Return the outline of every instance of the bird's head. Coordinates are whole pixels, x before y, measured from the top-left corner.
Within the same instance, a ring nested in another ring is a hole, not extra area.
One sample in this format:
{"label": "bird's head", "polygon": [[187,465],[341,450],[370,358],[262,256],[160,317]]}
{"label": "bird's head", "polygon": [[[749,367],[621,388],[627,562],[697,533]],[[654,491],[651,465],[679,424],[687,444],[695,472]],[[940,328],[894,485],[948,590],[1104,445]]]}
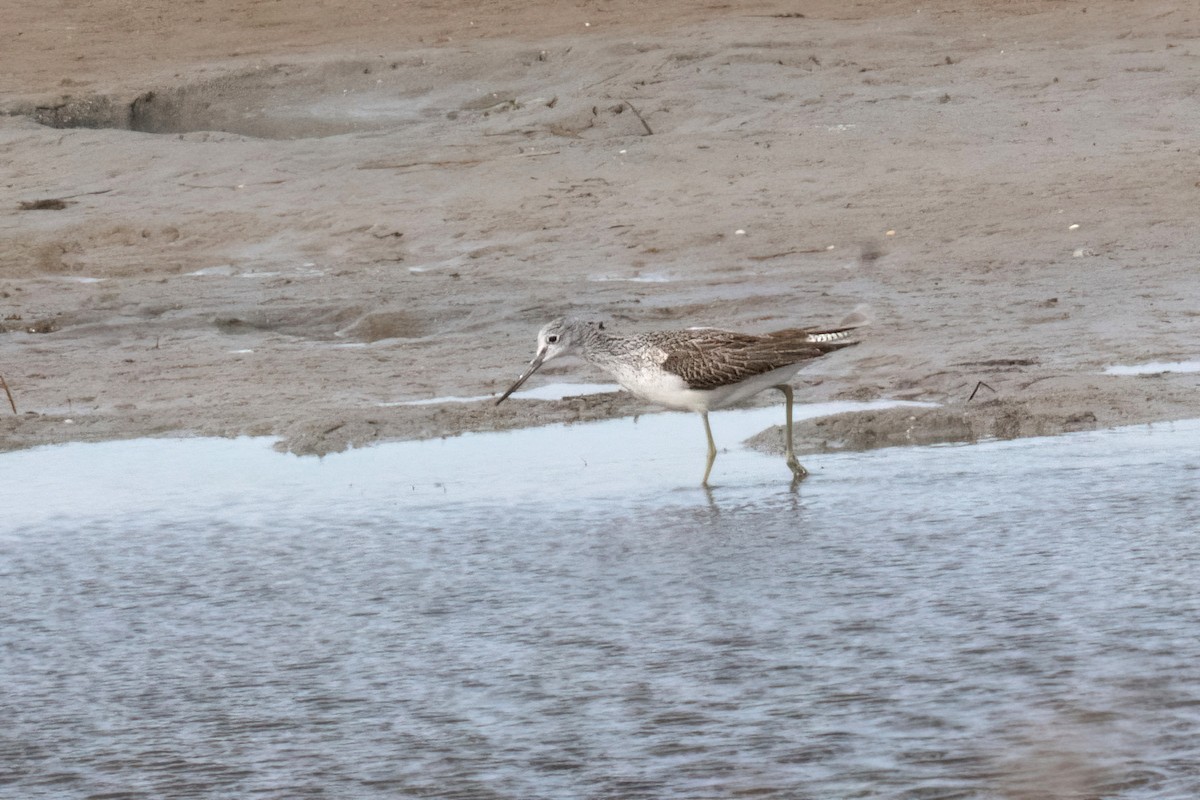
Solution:
{"label": "bird's head", "polygon": [[602,329],[602,324],[586,322],[570,318],[559,317],[543,326],[537,336],[536,354],[526,370],[516,381],[497,401],[497,405],[504,401],[544,364],[556,358],[578,352],[581,348],[586,334],[590,329],[597,328]]}

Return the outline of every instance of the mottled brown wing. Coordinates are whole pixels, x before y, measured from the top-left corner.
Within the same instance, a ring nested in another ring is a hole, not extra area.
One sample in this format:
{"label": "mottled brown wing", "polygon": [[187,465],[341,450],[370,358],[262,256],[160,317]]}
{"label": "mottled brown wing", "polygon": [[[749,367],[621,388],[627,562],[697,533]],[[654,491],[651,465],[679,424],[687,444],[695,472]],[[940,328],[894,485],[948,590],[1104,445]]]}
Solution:
{"label": "mottled brown wing", "polygon": [[[663,369],[680,376],[690,388],[704,390],[734,384],[767,372],[792,365],[856,343],[844,330],[817,331],[790,329],[759,336],[712,329],[663,333],[662,340],[655,343],[668,355],[662,363]],[[824,340],[813,341],[814,335]]]}

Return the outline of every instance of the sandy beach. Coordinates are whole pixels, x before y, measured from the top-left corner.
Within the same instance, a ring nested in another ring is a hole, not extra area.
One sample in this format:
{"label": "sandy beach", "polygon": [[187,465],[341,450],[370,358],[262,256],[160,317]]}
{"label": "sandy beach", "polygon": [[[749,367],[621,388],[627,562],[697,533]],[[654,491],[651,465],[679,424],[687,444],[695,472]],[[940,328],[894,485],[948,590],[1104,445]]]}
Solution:
{"label": "sandy beach", "polygon": [[[939,402],[939,410],[882,412],[800,426],[800,451],[1028,435],[1200,416],[1200,372],[1105,375],[1107,366],[1200,359],[1200,138],[1200,12],[1170,1],[811,2],[657,3],[398,3],[284,4],[255,0],[129,3],[99,0],[56,8],[7,2],[0,88],[0,369],[18,408],[0,414],[0,450],[63,442],[170,435],[272,435],[292,452],[317,454],[378,442],[634,414],[652,409],[623,394],[492,404],[532,356],[537,328],[559,314],[591,316],[622,332],[708,324],[746,331],[834,323],[861,304],[872,310],[863,343],[815,363],[796,382],[799,401],[893,399]],[[587,364],[554,364],[532,382],[603,381]],[[471,402],[404,403],[454,397],[485,397]]]}

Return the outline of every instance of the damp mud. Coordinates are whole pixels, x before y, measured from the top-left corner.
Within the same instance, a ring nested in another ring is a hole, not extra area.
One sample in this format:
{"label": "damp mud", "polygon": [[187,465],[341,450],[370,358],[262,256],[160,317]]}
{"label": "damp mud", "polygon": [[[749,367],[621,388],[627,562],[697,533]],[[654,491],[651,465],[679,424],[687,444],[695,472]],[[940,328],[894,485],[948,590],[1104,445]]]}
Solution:
{"label": "damp mud", "polygon": [[[639,415],[653,410],[620,393],[491,405],[530,359],[537,328],[560,314],[593,316],[622,331],[712,325],[754,332],[834,322],[862,303],[873,311],[863,344],[812,364],[796,384],[801,402],[915,400],[940,404],[918,426],[888,414],[803,435],[807,447],[1046,434],[1196,415],[1197,372],[1113,373],[1111,366],[1194,364],[1200,333],[1194,178],[1183,169],[1197,125],[1193,73],[1200,19],[1175,3],[974,2],[807,3],[803,12],[769,1],[724,5],[609,3],[597,8],[520,1],[493,7],[439,0],[399,12],[365,0],[282,11],[276,2],[211,0],[199,6],[98,1],[56,10],[10,9],[0,112],[0,369],[17,409],[0,415],[0,451],[53,443],[172,435],[277,437],[290,452],[323,454],[372,443]],[[554,365],[537,378],[549,384],[608,380],[584,365]]]}
{"label": "damp mud", "polygon": [[[1065,405],[1061,399],[1036,401],[990,400],[948,403],[925,409],[907,407],[849,411],[828,415],[813,416],[797,422],[794,431],[794,446],[797,453],[825,453],[841,451],[861,451],[887,447],[979,442],[991,439],[1008,439],[1049,436],[1079,431],[1095,430],[1122,424],[1130,419],[1098,395],[1085,400]],[[749,445],[764,452],[784,453],[784,426],[776,424],[750,438]],[[1177,413],[1186,413],[1190,398],[1181,397]]]}
{"label": "damp mud", "polygon": [[1100,797],[1139,800],[1200,794],[1197,614],[1200,422],[1186,421],[958,446],[908,447],[806,456],[810,478],[794,486],[783,461],[736,444],[778,414],[766,408],[712,415],[720,448],[710,490],[698,487],[705,447],[695,415],[671,414],[398,443],[309,458],[278,453],[271,439],[155,439],[47,446],[0,454],[0,585],[6,646],[0,653],[3,786],[19,797],[428,796],[495,800],[576,797]]}

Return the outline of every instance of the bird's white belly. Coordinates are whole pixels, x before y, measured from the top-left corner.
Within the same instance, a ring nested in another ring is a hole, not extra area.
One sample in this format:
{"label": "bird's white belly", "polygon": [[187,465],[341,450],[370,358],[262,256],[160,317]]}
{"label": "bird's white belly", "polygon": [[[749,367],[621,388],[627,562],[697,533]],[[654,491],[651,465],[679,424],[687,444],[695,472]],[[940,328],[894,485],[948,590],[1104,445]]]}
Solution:
{"label": "bird's white belly", "polygon": [[704,407],[696,405],[698,398],[692,396],[700,394],[688,388],[682,378],[659,369],[647,370],[622,369],[613,371],[613,376],[622,387],[640,399],[674,409],[698,411]]}
{"label": "bird's white belly", "polygon": [[801,365],[792,365],[759,375],[736,384],[717,388],[709,391],[710,398],[708,408],[713,409],[735,405],[763,391],[788,382],[799,372]]}
{"label": "bird's white belly", "polygon": [[673,409],[700,412],[726,407],[743,401],[764,390],[789,381],[801,369],[798,364],[769,372],[738,383],[706,390],[690,389],[681,377],[660,369],[647,370],[617,369],[611,372],[622,387],[641,399]]}

